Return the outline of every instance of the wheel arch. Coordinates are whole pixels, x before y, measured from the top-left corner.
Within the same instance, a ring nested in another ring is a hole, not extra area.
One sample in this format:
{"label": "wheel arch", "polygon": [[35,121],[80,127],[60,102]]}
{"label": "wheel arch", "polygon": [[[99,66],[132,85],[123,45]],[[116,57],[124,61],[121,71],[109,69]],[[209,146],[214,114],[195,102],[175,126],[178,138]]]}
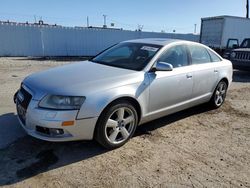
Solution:
{"label": "wheel arch", "polygon": [[214,93],[216,89],[216,88],[221,81],[225,81],[227,84],[228,87],[229,85],[229,81],[227,77],[223,77],[219,79],[219,80],[214,87],[212,91]]}
{"label": "wheel arch", "polygon": [[212,92],[212,95],[210,99],[211,100],[218,85],[221,81],[225,81],[228,87],[229,85],[229,81],[227,77],[223,77],[220,79],[219,80],[216,84],[211,92]]}
{"label": "wheel arch", "polygon": [[128,102],[134,106],[136,110],[138,117],[138,123],[140,122],[142,115],[142,109],[140,103],[134,98],[130,96],[122,96],[120,97],[115,99],[111,101],[105,106],[100,114],[99,118],[98,119],[95,126],[94,135],[96,134],[96,130],[97,126],[96,125],[97,125],[102,114],[106,111],[113,105],[117,104],[124,101]]}
{"label": "wheel arch", "polygon": [[218,108],[224,103],[225,99],[225,97],[223,101],[220,105],[216,105],[214,102],[214,99],[216,91],[217,88],[222,81],[226,83],[228,88],[230,82],[229,82],[228,78],[224,77],[222,78],[221,78],[214,89],[213,94],[210,99],[209,103],[211,106],[212,107],[217,109]]}
{"label": "wheel arch", "polygon": [[228,78],[224,77],[221,79],[220,80],[217,85],[222,81],[225,81],[227,85],[228,86],[229,86],[229,82]]}
{"label": "wheel arch", "polygon": [[100,115],[111,106],[113,105],[121,102],[124,101],[131,103],[135,108],[137,112],[138,116],[138,121],[140,122],[142,114],[142,109],[140,103],[134,98],[130,96],[124,96],[114,99],[107,104],[102,111]]}

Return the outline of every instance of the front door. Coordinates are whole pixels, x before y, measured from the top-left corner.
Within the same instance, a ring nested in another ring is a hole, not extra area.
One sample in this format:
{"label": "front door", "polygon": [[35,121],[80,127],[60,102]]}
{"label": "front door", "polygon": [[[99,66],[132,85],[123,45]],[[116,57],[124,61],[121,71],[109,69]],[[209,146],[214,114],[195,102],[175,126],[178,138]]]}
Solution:
{"label": "front door", "polygon": [[158,62],[165,62],[173,65],[173,71],[158,71],[149,73],[150,81],[150,87],[149,108],[150,113],[158,112],[177,107],[182,104],[191,99],[193,86],[193,73],[189,65],[189,61],[187,53],[186,47],[182,45],[179,45],[172,47],[165,51],[157,61]]}

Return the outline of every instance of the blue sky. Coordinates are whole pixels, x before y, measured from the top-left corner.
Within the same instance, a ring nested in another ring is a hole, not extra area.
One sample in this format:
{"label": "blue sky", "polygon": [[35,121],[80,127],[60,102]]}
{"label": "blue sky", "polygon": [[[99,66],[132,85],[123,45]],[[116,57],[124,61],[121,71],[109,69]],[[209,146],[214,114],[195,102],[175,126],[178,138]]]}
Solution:
{"label": "blue sky", "polygon": [[148,31],[160,31],[171,32],[175,29],[177,33],[190,33],[194,32],[194,24],[197,24],[197,30],[199,31],[201,17],[205,17],[221,15],[245,16],[246,12],[245,8],[246,0],[119,0],[49,0],[1,0],[0,11],[0,20],[6,20],[22,22],[28,21],[33,23],[36,17],[37,21],[41,17],[46,22],[52,24],[57,24],[67,26],[86,26],[86,17],[89,16],[90,25],[97,26],[103,26],[103,14],[107,14],[107,22],[109,26],[111,22],[115,23],[115,27],[134,30],[138,27],[138,24],[143,25],[143,30]]}

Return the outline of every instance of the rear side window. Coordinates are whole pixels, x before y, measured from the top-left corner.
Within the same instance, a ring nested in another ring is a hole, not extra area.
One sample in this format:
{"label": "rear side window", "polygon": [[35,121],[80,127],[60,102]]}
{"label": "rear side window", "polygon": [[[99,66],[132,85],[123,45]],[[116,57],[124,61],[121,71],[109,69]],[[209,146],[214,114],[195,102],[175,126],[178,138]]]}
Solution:
{"label": "rear side window", "polygon": [[187,50],[186,52],[186,47],[182,45],[178,45],[170,48],[165,52],[164,52],[158,60],[158,62],[165,62],[170,64],[175,68],[186,66],[189,64],[188,59]]}
{"label": "rear side window", "polygon": [[211,61],[210,55],[209,54],[206,49],[207,48],[205,48],[201,46],[191,45],[187,48],[189,48],[191,56],[192,62],[192,64],[199,64],[210,63]]}
{"label": "rear side window", "polygon": [[209,52],[212,62],[219,62],[223,60],[216,54],[210,50],[207,51]]}

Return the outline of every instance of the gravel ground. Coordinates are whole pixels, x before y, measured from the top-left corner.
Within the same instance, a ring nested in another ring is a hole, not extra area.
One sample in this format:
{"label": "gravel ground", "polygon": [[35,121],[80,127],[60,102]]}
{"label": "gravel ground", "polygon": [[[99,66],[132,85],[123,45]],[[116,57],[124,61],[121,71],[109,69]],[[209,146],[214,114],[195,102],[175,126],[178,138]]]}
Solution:
{"label": "gravel ground", "polygon": [[140,126],[131,141],[123,147],[112,151],[107,151],[94,142],[50,143],[38,140],[26,135],[19,125],[16,119],[15,107],[12,100],[13,95],[19,86],[24,77],[31,73],[70,62],[67,61],[33,59],[23,58],[0,58],[0,158],[0,186],[15,187],[250,187],[250,73],[237,71],[234,72],[234,81],[229,91],[226,103],[219,110],[212,110],[205,104]]}

